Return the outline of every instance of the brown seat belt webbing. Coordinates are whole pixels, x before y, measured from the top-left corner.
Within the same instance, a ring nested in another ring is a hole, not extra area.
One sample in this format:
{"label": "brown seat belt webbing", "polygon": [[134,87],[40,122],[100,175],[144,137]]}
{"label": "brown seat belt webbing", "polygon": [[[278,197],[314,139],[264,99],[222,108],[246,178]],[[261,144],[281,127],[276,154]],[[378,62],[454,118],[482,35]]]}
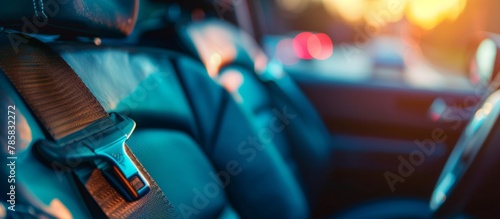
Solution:
{"label": "brown seat belt webbing", "polygon": [[[63,59],[46,44],[34,38],[30,38],[21,34],[0,32],[0,42],[4,42],[0,48],[0,66],[24,100],[51,136],[55,142],[51,145],[39,145],[42,152],[46,151],[44,157],[53,164],[60,161],[74,173],[108,218],[178,218],[177,213],[156,183],[126,145],[125,141],[131,133],[136,124],[132,120],[116,115],[109,115],[100,104],[74,71]],[[63,161],[69,157],[82,158],[83,162],[77,166],[66,165]],[[69,154],[67,148],[76,149],[79,153]],[[20,43],[9,44],[13,39]],[[113,138],[120,138],[119,143]],[[95,136],[99,137],[99,141],[95,140]]]}

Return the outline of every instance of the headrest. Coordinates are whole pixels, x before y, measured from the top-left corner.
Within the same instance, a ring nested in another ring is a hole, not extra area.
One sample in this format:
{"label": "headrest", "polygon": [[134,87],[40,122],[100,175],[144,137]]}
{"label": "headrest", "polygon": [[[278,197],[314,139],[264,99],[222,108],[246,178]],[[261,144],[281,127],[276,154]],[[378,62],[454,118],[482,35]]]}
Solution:
{"label": "headrest", "polygon": [[222,68],[228,65],[235,64],[248,67],[257,72],[263,71],[267,64],[267,57],[256,42],[249,34],[226,22],[216,19],[211,19],[201,22],[194,22],[185,27],[177,28],[180,39],[195,56],[199,57],[206,67],[208,72],[212,77],[216,76]]}
{"label": "headrest", "polygon": [[117,38],[127,36],[132,30],[136,20],[138,8],[138,0],[17,0],[15,1],[2,1],[0,4],[0,26],[9,29],[14,29],[27,34],[39,34],[81,36],[91,36],[98,37]]}

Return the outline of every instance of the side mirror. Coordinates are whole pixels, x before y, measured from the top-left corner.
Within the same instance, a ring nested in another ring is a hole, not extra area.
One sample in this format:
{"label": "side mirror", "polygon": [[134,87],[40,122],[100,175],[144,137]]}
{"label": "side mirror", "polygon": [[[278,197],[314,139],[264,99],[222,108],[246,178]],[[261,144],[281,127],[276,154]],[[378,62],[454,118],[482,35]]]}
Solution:
{"label": "side mirror", "polygon": [[479,86],[485,89],[484,92],[490,93],[496,90],[500,87],[500,78],[499,74],[500,68],[500,35],[489,33],[482,33],[477,36],[473,41],[471,45],[471,52],[469,56],[469,64],[468,68],[469,76],[471,83],[477,86]]}

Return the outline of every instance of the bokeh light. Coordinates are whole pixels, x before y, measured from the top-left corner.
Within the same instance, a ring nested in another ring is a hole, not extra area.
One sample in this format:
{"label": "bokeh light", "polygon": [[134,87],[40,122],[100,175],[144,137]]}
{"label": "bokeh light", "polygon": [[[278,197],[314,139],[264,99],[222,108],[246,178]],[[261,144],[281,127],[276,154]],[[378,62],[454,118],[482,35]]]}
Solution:
{"label": "bokeh light", "polygon": [[297,57],[307,60],[313,59],[312,55],[309,53],[308,48],[308,42],[309,38],[313,36],[314,34],[310,32],[303,32],[299,34],[293,39],[293,48]]}
{"label": "bokeh light", "polygon": [[344,19],[349,22],[358,22],[362,21],[365,11],[366,1],[362,0],[323,0],[322,2],[329,13],[333,14],[337,14]]}
{"label": "bokeh light", "polygon": [[313,58],[309,52],[307,46],[307,41],[310,39],[308,38],[314,35],[314,34],[310,32],[303,32],[294,37],[293,40],[293,49],[298,57],[302,59],[311,59]]}
{"label": "bokeh light", "polygon": [[476,62],[476,72],[470,72],[477,74],[477,81],[471,81],[474,83],[482,82],[484,84],[488,84],[492,79],[495,63],[497,56],[497,48],[495,42],[490,39],[486,39],[481,42],[478,47],[474,58]]}
{"label": "bokeh light", "polygon": [[454,21],[460,14],[464,9],[466,4],[466,0],[410,0],[408,4],[406,12],[406,16],[410,22],[426,30],[430,30],[436,26],[440,23],[447,20]]}
{"label": "bokeh light", "polygon": [[324,60],[328,58],[332,55],[333,51],[333,44],[329,36],[323,33],[319,33],[319,34],[312,35],[307,41],[307,46],[309,54],[314,58],[320,60]]}
{"label": "bokeh light", "polygon": [[429,30],[441,23],[445,21],[455,21],[463,11],[468,0],[276,0],[279,6],[285,11],[295,13],[299,13],[306,9],[311,4],[321,3],[330,14],[334,17],[339,17],[349,23],[353,24],[361,22],[372,23],[376,23],[380,25],[385,25],[389,23],[397,22],[406,17],[409,22],[425,30]]}
{"label": "bokeh light", "polygon": [[276,47],[276,51],[275,56],[281,63],[287,65],[291,65],[296,64],[299,60],[299,59],[295,54],[293,46],[293,39],[289,38],[286,38],[279,41]]}
{"label": "bokeh light", "polygon": [[302,32],[295,36],[292,43],[295,54],[298,58],[308,60],[315,59],[320,60],[324,60],[328,58],[332,55],[333,51],[333,44],[329,36],[323,33],[316,34],[309,32]]}

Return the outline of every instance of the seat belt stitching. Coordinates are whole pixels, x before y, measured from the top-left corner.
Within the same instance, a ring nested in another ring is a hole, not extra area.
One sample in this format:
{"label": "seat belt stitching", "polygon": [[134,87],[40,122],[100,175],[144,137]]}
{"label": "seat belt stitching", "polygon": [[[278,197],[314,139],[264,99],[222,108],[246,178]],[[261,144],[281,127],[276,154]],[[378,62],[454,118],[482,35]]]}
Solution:
{"label": "seat belt stitching", "polygon": [[[45,13],[44,9],[44,5],[43,0],[38,0],[38,4],[41,6],[37,7],[37,0],[33,0],[34,14],[36,18],[42,18],[47,19],[48,17]],[[43,18],[41,15],[40,17],[39,11],[43,16]]]}

